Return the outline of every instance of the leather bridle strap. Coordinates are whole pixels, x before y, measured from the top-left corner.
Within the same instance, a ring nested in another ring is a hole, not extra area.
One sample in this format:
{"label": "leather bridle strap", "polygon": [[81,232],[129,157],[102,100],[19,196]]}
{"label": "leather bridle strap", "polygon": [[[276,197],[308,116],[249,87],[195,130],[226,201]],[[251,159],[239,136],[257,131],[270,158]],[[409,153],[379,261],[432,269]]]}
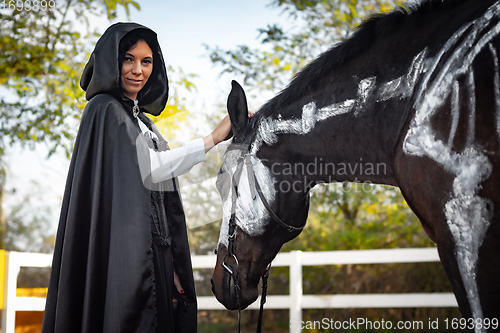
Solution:
{"label": "leather bridle strap", "polygon": [[[279,225],[287,230],[289,232],[300,231],[306,226],[297,227],[290,225],[282,221],[274,212],[266,199],[263,194],[259,184],[256,178],[255,179],[255,187],[259,196],[259,197],[267,210],[275,222]],[[254,177],[256,177],[255,174]]]}
{"label": "leather bridle strap", "polygon": [[[234,291],[236,299],[236,303],[238,310],[238,333],[240,332],[241,324],[241,312],[240,295],[239,278],[239,274],[238,269],[239,263],[234,251],[234,243],[236,235],[236,230],[237,226],[234,220],[235,219],[234,214],[232,214],[229,222],[228,251],[221,264],[226,271],[228,271],[233,282]],[[234,259],[236,267],[234,268],[226,264],[226,257],[230,257]]]}
{"label": "leather bridle strap", "polygon": [[256,333],[261,333],[263,319],[263,315],[264,305],[266,302],[267,293],[268,279],[271,266],[271,264],[269,264],[263,276],[262,277],[262,290],[260,306],[258,321],[257,329]]}
{"label": "leather bridle strap", "polygon": [[[243,165],[246,164],[247,168],[247,175],[252,199],[255,199],[255,190],[260,199],[274,221],[280,226],[286,229],[289,232],[300,231],[306,226],[297,227],[290,225],[282,221],[274,212],[264,195],[257,179],[250,158],[255,155],[250,155],[247,148],[234,146],[229,146],[227,150],[240,150],[243,152],[238,159],[238,164],[234,174],[232,176],[233,198],[232,196],[231,215],[229,220],[228,241],[228,252],[223,260],[221,264],[229,273],[233,281],[236,300],[238,311],[238,333],[241,331],[241,314],[240,293],[238,267],[238,260],[235,253],[235,243],[237,226],[235,217],[236,199],[238,196],[238,184],[242,174]],[[269,272],[271,265],[270,263],[262,277],[262,291],[257,333],[260,333],[262,328],[263,308],[266,301]],[[233,268],[226,264],[226,257],[232,257],[237,267]]]}
{"label": "leather bridle strap", "polygon": [[[247,151],[249,151],[248,146],[236,145],[230,145],[226,150],[241,150],[241,154],[238,160],[238,164],[236,172],[235,170],[235,175],[239,176],[234,180],[238,181],[241,177],[242,173],[242,167],[245,163],[247,167],[247,175],[252,199],[255,199],[255,191],[256,191],[260,199],[274,221],[279,225],[284,228],[289,232],[300,231],[305,227],[305,223],[302,227],[296,227],[288,224],[281,220],[276,214],[271,207],[264,195],[261,188],[254,171],[253,170],[253,166],[251,162],[251,157],[256,155],[252,155]],[[232,214],[234,214],[234,210],[232,210]]]}
{"label": "leather bridle strap", "polygon": [[[238,310],[238,333],[241,331],[241,309],[240,298],[239,275],[238,269],[239,263],[235,253],[235,244],[237,225],[235,221],[235,212],[237,193],[237,184],[240,177],[243,166],[242,164],[239,164],[235,172],[232,176],[231,182],[233,189],[234,194],[232,198],[231,211],[231,215],[229,220],[228,241],[228,252],[224,258],[221,264],[226,271],[228,271],[233,281],[234,291],[236,299],[236,303]],[[230,257],[234,259],[236,266],[237,267],[233,268],[226,264],[226,257]]]}

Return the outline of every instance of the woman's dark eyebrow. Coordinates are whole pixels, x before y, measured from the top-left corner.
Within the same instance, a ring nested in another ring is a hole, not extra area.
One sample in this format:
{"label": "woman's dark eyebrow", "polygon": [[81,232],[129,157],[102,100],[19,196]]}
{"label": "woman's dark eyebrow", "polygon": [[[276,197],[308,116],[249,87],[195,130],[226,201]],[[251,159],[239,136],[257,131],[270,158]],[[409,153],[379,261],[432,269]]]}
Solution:
{"label": "woman's dark eyebrow", "polygon": [[[127,52],[126,51],[125,56],[129,56],[133,58],[134,58],[136,57],[132,54]],[[146,59],[151,60],[154,58],[151,56],[146,56],[143,60]]]}

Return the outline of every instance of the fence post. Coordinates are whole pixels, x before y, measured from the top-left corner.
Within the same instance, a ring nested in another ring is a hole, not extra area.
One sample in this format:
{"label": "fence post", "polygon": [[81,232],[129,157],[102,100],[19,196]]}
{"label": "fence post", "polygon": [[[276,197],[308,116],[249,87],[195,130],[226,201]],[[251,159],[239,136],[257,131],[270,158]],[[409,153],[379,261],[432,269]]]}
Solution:
{"label": "fence post", "polygon": [[21,268],[18,262],[17,253],[13,252],[8,252],[6,260],[6,272],[4,302],[4,306],[2,314],[2,333],[14,333],[15,331],[16,298],[17,284],[17,278],[19,274]]}
{"label": "fence post", "polygon": [[290,333],[300,333],[301,329],[302,313],[302,297],[303,293],[302,282],[302,251],[291,251],[290,274],[290,297],[291,301],[289,313]]}

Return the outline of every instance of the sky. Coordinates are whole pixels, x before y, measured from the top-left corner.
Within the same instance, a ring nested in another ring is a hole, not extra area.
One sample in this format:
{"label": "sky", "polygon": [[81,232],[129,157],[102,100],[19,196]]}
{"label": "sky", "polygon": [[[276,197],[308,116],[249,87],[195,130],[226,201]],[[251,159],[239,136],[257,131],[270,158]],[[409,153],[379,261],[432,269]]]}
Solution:
{"label": "sky", "polygon": [[[192,80],[197,88],[196,101],[191,101],[196,108],[213,108],[215,104],[225,104],[230,88],[230,76],[218,77],[221,69],[213,66],[209,59],[204,44],[214,47],[218,46],[223,49],[234,49],[238,45],[244,44],[254,47],[259,47],[258,28],[264,28],[269,24],[277,23],[286,29],[292,28],[294,22],[289,21],[286,14],[281,14],[281,9],[269,6],[270,0],[174,0],[137,0],[142,7],[139,11],[131,7],[130,20],[147,26],[156,32],[167,64],[176,68],[180,67],[186,73],[193,73],[198,76]],[[41,199],[33,198],[35,210],[47,204],[52,210],[53,231],[55,232],[57,225],[61,200],[64,190],[69,161],[62,152],[47,158],[47,151],[43,145],[37,145],[34,151],[17,145],[6,150],[7,178],[5,200],[6,210],[27,195],[38,195]],[[110,23],[107,19],[96,19],[91,21],[99,33],[103,33],[110,24],[121,21],[128,21],[124,11],[119,11],[118,18]],[[34,192],[34,181],[38,184]]]}
{"label": "sky", "polygon": [[205,1],[201,0],[151,1],[143,0],[140,11],[132,10],[130,19],[147,26],[157,32],[166,63],[175,67],[181,66],[185,73],[197,73],[200,77],[195,82],[201,95],[210,102],[214,96],[220,98],[217,94],[222,92],[228,95],[231,81],[214,83],[220,72],[220,68],[214,68],[208,57],[208,53],[202,44],[206,44],[212,47],[218,46],[223,49],[233,49],[238,45],[245,44],[255,48],[260,45],[257,28],[264,28],[269,24],[278,23],[282,26],[289,27],[294,23],[288,20],[286,14],[281,15],[281,9],[269,6],[271,0],[217,0]]}

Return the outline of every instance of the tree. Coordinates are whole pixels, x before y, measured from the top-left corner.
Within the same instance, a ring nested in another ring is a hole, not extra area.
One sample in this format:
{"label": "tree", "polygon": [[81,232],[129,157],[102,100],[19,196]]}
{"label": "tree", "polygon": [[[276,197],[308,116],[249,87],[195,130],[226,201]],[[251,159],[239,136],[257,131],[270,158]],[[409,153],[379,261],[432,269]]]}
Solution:
{"label": "tree", "polygon": [[[86,103],[83,90],[79,86],[80,76],[98,36],[91,26],[91,20],[104,16],[111,20],[116,18],[118,6],[124,8],[128,17],[131,7],[140,9],[139,4],[132,0],[41,0],[26,8],[28,2],[12,1],[0,8],[0,74],[0,155],[0,195],[4,196],[5,180],[7,176],[5,163],[2,157],[7,146],[16,143],[34,148],[36,143],[45,143],[49,148],[49,155],[61,147],[69,158],[81,115]],[[10,213],[3,212],[4,207],[0,203],[0,216],[3,216],[0,234],[3,248],[22,250],[29,250],[25,245],[36,243],[15,241],[15,237],[26,238],[26,232],[45,232],[42,238],[47,237],[49,232],[43,223],[47,222],[40,216],[28,217],[24,213],[27,201],[23,200],[9,208]],[[160,117],[151,117],[158,125],[160,129],[165,128],[169,131],[179,127],[179,122],[185,121],[187,112],[184,100],[179,93],[179,88],[189,91],[195,90],[194,85],[190,82],[191,74],[184,74],[182,70],[169,67],[170,83],[170,100]],[[30,201],[34,199],[33,192]]]}
{"label": "tree", "polygon": [[[0,132],[4,140],[0,140],[0,154],[6,145],[15,142],[27,143],[44,142],[50,146],[50,152],[54,152],[58,146],[62,146],[69,154],[78,119],[84,106],[83,92],[79,87],[79,79],[87,58],[86,43],[95,33],[90,31],[90,19],[106,14],[109,19],[115,18],[117,6],[123,6],[128,14],[129,5],[139,9],[138,3],[132,0],[72,0],[58,1],[48,0],[32,2],[32,6],[23,7],[27,2],[11,1],[0,10],[0,23],[2,27],[0,34],[0,85],[2,93],[0,100]],[[82,29],[88,32],[81,33]]]}
{"label": "tree", "polygon": [[167,69],[169,80],[169,97],[168,102],[161,114],[157,117],[147,114],[153,121],[157,127],[168,140],[172,137],[174,132],[180,129],[180,124],[185,123],[189,114],[186,105],[186,97],[180,94],[181,89],[190,94],[196,92],[196,86],[189,80],[197,76],[194,74],[185,74],[181,68],[175,68],[169,65]]}
{"label": "tree", "polygon": [[245,86],[258,90],[271,90],[275,92],[282,89],[298,71],[320,54],[337,43],[349,37],[363,20],[374,13],[387,12],[397,5],[401,4],[402,0],[387,0],[383,1],[367,0],[272,0],[270,5],[280,7],[298,25],[297,29],[287,31],[275,24],[269,25],[265,28],[259,30],[262,48],[252,49],[245,45],[241,45],[235,50],[223,50],[217,47],[206,46],[213,63],[222,66],[222,73],[229,73],[243,77]]}
{"label": "tree", "polygon": [[36,202],[35,198],[43,196],[44,190],[37,182],[30,183],[30,190],[29,194],[23,195],[22,199],[17,201],[8,208],[10,208],[6,213],[5,220],[7,221],[5,230],[2,230],[2,244],[1,248],[10,251],[22,251],[50,253],[54,247],[55,235],[52,229],[51,212],[51,208],[42,202]]}
{"label": "tree", "polygon": [[90,28],[90,20],[98,16],[106,15],[109,20],[115,17],[118,5],[124,7],[128,15],[130,5],[138,9],[140,5],[132,0],[67,0],[63,1],[43,0],[30,2],[18,1],[6,2],[0,10],[0,74],[0,141],[0,211],[2,248],[13,250],[50,251],[53,245],[49,235],[47,207],[38,207],[38,215],[30,215],[28,206],[33,204],[34,193],[10,207],[9,213],[4,211],[3,202],[5,181],[7,176],[3,159],[5,147],[16,142],[33,146],[37,142],[46,142],[52,154],[59,146],[64,148],[69,156],[73,137],[76,132],[77,124],[84,106],[84,92],[79,86],[79,78],[89,55],[86,48],[92,36],[97,36]]}

